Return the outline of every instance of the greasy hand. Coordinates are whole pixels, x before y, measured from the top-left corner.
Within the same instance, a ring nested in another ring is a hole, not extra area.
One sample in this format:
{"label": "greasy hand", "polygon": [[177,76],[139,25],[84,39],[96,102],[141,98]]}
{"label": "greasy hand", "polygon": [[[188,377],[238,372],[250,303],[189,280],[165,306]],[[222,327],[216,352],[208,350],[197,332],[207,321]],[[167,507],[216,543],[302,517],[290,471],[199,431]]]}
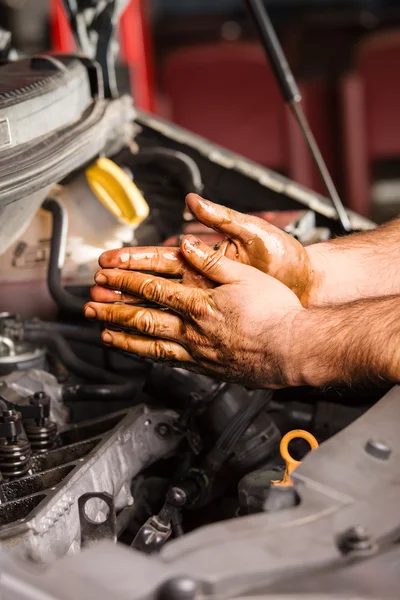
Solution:
{"label": "greasy hand", "polygon": [[[117,268],[153,272],[168,275],[180,275],[180,282],[188,286],[204,289],[213,288],[216,284],[192,267],[185,259],[179,248],[159,247],[133,247],[131,248],[121,248],[104,252],[99,259],[99,265],[105,269]],[[96,284],[91,291],[92,298],[98,302],[121,302],[134,305],[143,302],[143,298],[130,292],[107,288]]]}
{"label": "greasy hand", "polygon": [[294,318],[304,310],[295,294],[280,282],[252,267],[234,262],[192,236],[185,236],[181,243],[181,251],[184,259],[198,272],[219,286],[201,289],[148,274],[120,269],[101,269],[94,278],[99,285],[93,288],[92,296],[95,301],[105,297],[102,290],[109,288],[169,309],[145,308],[124,304],[109,304],[102,302],[91,302],[85,306],[85,316],[112,324],[113,329],[106,329],[101,337],[105,343],[129,352],[205,373],[254,387],[279,387],[291,384],[291,331]]}
{"label": "greasy hand", "polygon": [[268,274],[282,282],[297,295],[304,305],[306,305],[313,280],[313,273],[307,253],[303,246],[291,236],[260,218],[244,214],[206,200],[195,194],[189,194],[186,201],[189,209],[199,221],[217,231],[226,235],[227,239],[220,243],[220,251],[229,258],[252,266],[261,271]]}
{"label": "greasy hand", "polygon": [[[195,194],[189,194],[186,200],[187,205],[197,220],[218,232],[227,235],[226,239],[216,246],[218,254],[253,267],[279,280],[296,294],[304,306],[312,304],[314,291],[315,275],[306,250],[297,240],[260,218],[243,214],[203,199]],[[128,268],[143,271],[155,271],[159,273],[172,273],[181,275],[184,283],[205,288],[214,286],[207,278],[198,274],[182,260],[182,256],[178,248],[127,248],[105,252],[100,258],[100,265],[104,268]],[[104,297],[95,296],[97,300],[108,301],[116,301],[111,292],[104,292]],[[125,301],[135,301],[126,296]]]}

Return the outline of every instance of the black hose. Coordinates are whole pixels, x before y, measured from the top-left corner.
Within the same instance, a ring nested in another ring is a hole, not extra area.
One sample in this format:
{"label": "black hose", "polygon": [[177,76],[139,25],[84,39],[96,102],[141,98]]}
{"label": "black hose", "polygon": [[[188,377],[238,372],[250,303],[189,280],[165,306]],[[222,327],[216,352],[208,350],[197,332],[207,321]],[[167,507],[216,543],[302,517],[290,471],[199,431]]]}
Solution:
{"label": "black hose", "polygon": [[97,367],[81,359],[73,352],[68,343],[61,335],[55,332],[44,331],[26,330],[24,333],[24,339],[35,344],[42,344],[46,346],[52,351],[58,355],[65,367],[77,376],[103,383],[120,384],[125,384],[127,380],[123,377],[105,370],[103,368]]}
{"label": "black hose", "polygon": [[68,226],[68,220],[66,211],[61,202],[54,198],[47,198],[41,207],[52,214],[52,230],[49,262],[47,276],[47,283],[49,291],[53,299],[59,308],[69,312],[82,314],[85,301],[68,292],[62,287],[61,280],[61,274],[64,261],[64,257]]}
{"label": "black hose", "polygon": [[144,376],[135,374],[135,379],[129,380],[122,376],[92,365],[81,359],[74,353],[65,339],[58,332],[42,331],[29,329],[24,332],[24,340],[45,345],[59,356],[63,364],[73,373],[84,378],[102,382],[93,384],[64,384],[62,388],[62,398],[65,403],[92,401],[111,401],[132,400],[142,388],[144,383]]}
{"label": "black hose", "polygon": [[72,385],[68,384],[64,384],[62,390],[62,399],[65,404],[70,404],[75,402],[100,401],[113,401],[132,400],[142,389],[144,381],[142,377],[137,380],[137,375],[134,380],[126,381],[126,383],[106,385],[107,384],[78,384]]}
{"label": "black hose", "polygon": [[201,194],[204,188],[201,173],[199,167],[193,159],[185,153],[167,148],[159,147],[152,148],[140,150],[139,153],[134,155],[135,162],[147,163],[152,162],[165,162],[169,172],[171,169],[171,163],[177,163],[181,168],[182,166],[189,182],[183,182],[187,192],[194,192]]}
{"label": "black hose", "polygon": [[271,399],[274,393],[272,390],[257,390],[247,405],[234,416],[217,441],[207,457],[207,463],[214,473],[219,471],[225,461],[229,459],[236,445],[246,430],[251,424],[259,413],[265,408]]}
{"label": "black hose", "polygon": [[25,331],[41,332],[42,333],[59,334],[66,338],[71,340],[98,346],[102,348],[105,348],[100,336],[100,332],[92,328],[78,325],[73,325],[68,323],[64,323],[41,321],[26,321],[24,324]]}

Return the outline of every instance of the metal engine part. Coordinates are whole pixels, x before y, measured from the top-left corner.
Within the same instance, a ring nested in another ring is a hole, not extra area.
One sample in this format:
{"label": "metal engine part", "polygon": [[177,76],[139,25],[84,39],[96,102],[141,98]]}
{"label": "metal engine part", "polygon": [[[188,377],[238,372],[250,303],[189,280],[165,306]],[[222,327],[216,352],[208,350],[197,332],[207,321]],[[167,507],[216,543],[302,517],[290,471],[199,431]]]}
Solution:
{"label": "metal engine part", "polygon": [[0,487],[3,500],[0,506],[0,542],[3,547],[15,547],[26,556],[35,561],[48,561],[64,555],[77,552],[81,546],[82,536],[82,519],[86,544],[88,540],[85,515],[79,509],[79,498],[89,491],[93,494],[111,494],[115,511],[120,511],[133,503],[130,487],[132,478],[154,462],[163,459],[176,449],[182,436],[172,433],[163,439],[154,432],[160,423],[171,425],[177,418],[176,412],[165,410],[152,410],[142,404],[125,412],[116,413],[106,417],[66,428],[59,433],[59,448],[32,456],[28,474],[16,480],[3,483]]}
{"label": "metal engine part", "polygon": [[[234,445],[224,467],[238,473],[248,472],[267,461],[274,455],[279,443],[280,432],[266,411],[272,396],[268,390],[260,390],[251,393],[240,385],[223,383],[207,376],[196,374],[177,368],[171,368],[161,364],[155,364],[152,370],[151,379],[147,388],[153,397],[160,399],[167,393],[171,398],[172,405],[184,410],[186,426],[189,419],[196,415],[197,428],[206,450],[210,450],[213,445],[226,431],[233,421],[237,419],[239,424],[242,418],[246,418],[245,412],[252,403],[259,401],[259,408],[255,415],[250,415],[250,422],[244,427],[239,439]],[[196,445],[196,436],[192,435],[188,443]],[[218,458],[213,457],[212,462],[221,460],[217,451]]]}
{"label": "metal engine part", "polygon": [[0,395],[2,383],[21,396],[27,398],[31,397],[36,393],[44,392],[51,399],[50,410],[50,417],[59,427],[67,424],[69,411],[62,402],[62,387],[58,382],[55,376],[47,371],[36,369],[29,369],[27,370],[16,370],[5,376],[0,378]]}
{"label": "metal engine part", "polygon": [[[365,557],[389,546],[398,525],[399,490],[397,485],[399,389],[393,390],[367,414],[320,446],[319,451],[308,455],[294,475],[293,489],[284,501],[271,497],[268,483],[254,486],[254,476],[245,482],[246,502],[238,502],[238,485],[250,470],[281,468],[278,451],[281,426],[271,414],[271,391],[250,390],[162,365],[151,370],[148,364],[101,345],[99,331],[84,326],[81,309],[90,290],[86,285],[79,289],[63,289],[70,302],[56,301],[61,322],[25,326],[10,313],[0,315],[0,570],[0,590],[11,600],[90,598],[127,598],[137,600],[193,600],[201,596],[224,598],[264,591],[291,575],[295,593],[296,577],[306,581],[310,572]],[[194,190],[233,208],[266,215],[304,243],[319,241],[339,231],[336,211],[326,199],[274,172],[219,147],[155,116],[136,113],[131,96],[119,97],[115,79],[116,21],[128,0],[63,0],[76,40],[86,56],[39,55],[0,67],[5,84],[0,96],[0,253],[16,240],[46,196],[83,174],[84,168],[99,156],[108,156],[130,173],[152,212],[127,243],[140,245],[161,244],[184,231],[184,194]],[[60,286],[63,237],[53,236],[60,254],[53,261]],[[374,224],[350,212],[353,229],[373,229]],[[78,420],[116,409],[114,402],[126,409],[82,422]],[[275,411],[289,412],[287,404],[274,396]],[[304,409],[302,423],[315,424],[314,413]],[[98,243],[105,250],[108,237]],[[37,409],[33,419],[27,410]]]}
{"label": "metal engine part", "polygon": [[[399,534],[399,508],[398,464],[400,449],[397,424],[400,418],[400,388],[396,387],[354,423],[321,445],[318,451],[310,453],[294,474],[295,485],[301,500],[298,505],[279,512],[254,515],[211,525],[169,543],[160,554],[150,557],[118,544],[114,546],[105,541],[78,557],[67,558],[53,564],[45,571],[26,566],[11,556],[3,564],[3,584],[5,591],[13,598],[22,588],[24,592],[18,598],[33,598],[45,593],[49,599],[85,597],[85,591],[89,585],[93,597],[147,600],[155,598],[173,600],[193,600],[201,595],[210,598],[272,598],[336,599],[346,597],[395,600],[398,596]],[[368,441],[378,439],[391,448],[391,454],[379,459],[368,451]],[[59,581],[71,582],[69,589],[61,597],[59,590]]]}
{"label": "metal engine part", "polygon": [[21,320],[15,314],[4,312],[0,314],[0,376],[19,370],[26,370],[31,368],[42,369],[46,366],[45,349],[33,345],[23,340],[23,325]]}

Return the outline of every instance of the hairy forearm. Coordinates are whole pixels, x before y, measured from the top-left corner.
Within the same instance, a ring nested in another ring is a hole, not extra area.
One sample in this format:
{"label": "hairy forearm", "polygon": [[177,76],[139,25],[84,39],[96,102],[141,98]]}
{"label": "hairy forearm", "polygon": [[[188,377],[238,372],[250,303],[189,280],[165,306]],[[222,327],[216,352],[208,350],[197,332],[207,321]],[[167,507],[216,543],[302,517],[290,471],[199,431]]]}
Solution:
{"label": "hairy forearm", "polygon": [[289,378],[293,385],[309,385],[318,386],[335,383],[353,383],[377,380],[400,382],[400,296],[360,300],[341,305],[301,310],[293,323],[291,356],[288,362]]}
{"label": "hairy forearm", "polygon": [[307,250],[315,275],[313,296],[311,304],[315,306],[333,303],[340,303],[347,302],[361,298],[369,298],[400,294],[400,219],[396,219],[370,232],[361,233],[310,246]]}

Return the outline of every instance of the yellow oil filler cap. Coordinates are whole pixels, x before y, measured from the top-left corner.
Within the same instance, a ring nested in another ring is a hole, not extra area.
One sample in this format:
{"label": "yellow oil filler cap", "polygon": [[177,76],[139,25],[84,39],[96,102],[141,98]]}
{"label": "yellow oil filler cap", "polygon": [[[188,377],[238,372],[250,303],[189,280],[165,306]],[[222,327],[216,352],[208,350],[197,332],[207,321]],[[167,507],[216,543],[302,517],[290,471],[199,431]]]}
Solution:
{"label": "yellow oil filler cap", "polygon": [[124,224],[131,226],[135,228],[146,219],[149,214],[149,207],[138,188],[130,178],[118,165],[108,158],[101,158],[86,169],[85,173],[87,181],[96,197],[114,217]]}
{"label": "yellow oil filler cap", "polygon": [[274,480],[270,483],[276,486],[289,486],[293,485],[291,474],[301,463],[301,461],[297,461],[290,455],[288,447],[290,442],[294,439],[303,439],[308,442],[312,450],[316,450],[319,446],[318,442],[312,434],[304,430],[297,429],[289,432],[281,439],[280,446],[280,452],[282,457],[286,464],[285,472],[282,480]]}

